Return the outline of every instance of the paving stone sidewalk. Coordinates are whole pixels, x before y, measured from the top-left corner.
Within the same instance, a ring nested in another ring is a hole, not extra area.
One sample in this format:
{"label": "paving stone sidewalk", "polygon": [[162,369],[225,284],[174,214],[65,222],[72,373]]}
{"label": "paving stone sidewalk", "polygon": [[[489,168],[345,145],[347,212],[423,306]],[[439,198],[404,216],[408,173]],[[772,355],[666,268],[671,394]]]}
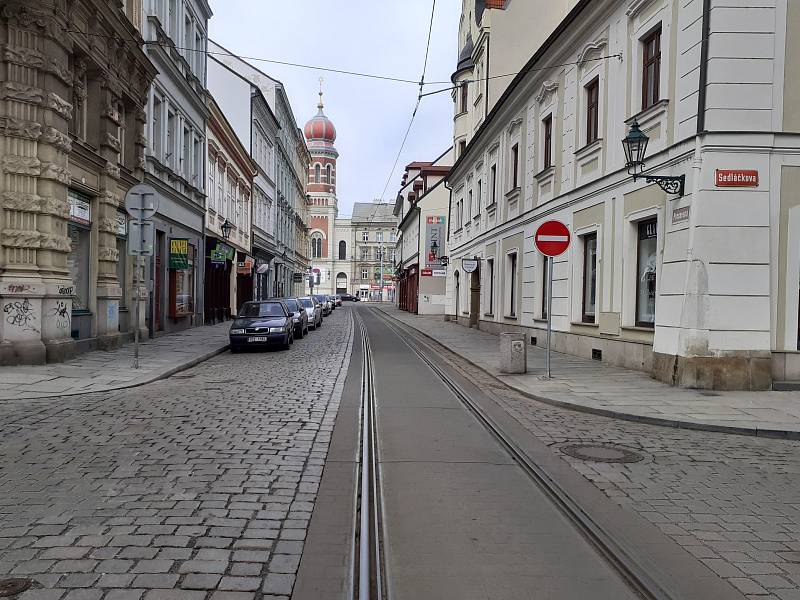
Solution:
{"label": "paving stone sidewalk", "polygon": [[227,349],[229,322],[211,326],[203,326],[145,341],[140,346],[139,369],[132,369],[134,349],[133,342],[111,351],[94,351],[82,354],[70,361],[42,366],[0,366],[0,401],[7,400],[31,399],[107,391],[137,386],[163,378],[203,361]]}
{"label": "paving stone sidewalk", "polygon": [[440,316],[423,316],[410,314],[392,307],[380,306],[381,310],[397,320],[418,330],[521,393],[552,404],[608,416],[677,427],[800,439],[800,392],[713,392],[672,387],[652,379],[647,374],[565,354],[552,353],[552,380],[545,379],[545,350],[528,345],[528,373],[524,375],[506,375],[499,372],[499,340],[496,335],[443,321]]}

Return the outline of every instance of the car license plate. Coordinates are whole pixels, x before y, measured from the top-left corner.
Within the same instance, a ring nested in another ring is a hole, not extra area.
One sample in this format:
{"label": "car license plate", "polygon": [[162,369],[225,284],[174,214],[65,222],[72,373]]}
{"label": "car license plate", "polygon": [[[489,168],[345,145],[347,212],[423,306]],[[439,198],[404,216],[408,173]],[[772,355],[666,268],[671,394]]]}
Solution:
{"label": "car license plate", "polygon": [[248,342],[267,342],[269,337],[265,336],[254,336],[252,337],[248,337]]}

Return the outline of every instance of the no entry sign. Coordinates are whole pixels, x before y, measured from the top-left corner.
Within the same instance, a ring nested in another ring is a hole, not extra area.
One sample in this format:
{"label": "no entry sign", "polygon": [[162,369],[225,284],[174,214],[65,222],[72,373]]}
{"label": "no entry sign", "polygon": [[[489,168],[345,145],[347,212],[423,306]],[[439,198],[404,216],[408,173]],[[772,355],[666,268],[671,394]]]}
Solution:
{"label": "no entry sign", "polygon": [[568,228],[562,222],[552,220],[544,223],[539,226],[534,236],[535,245],[539,251],[546,256],[553,257],[561,255],[568,249],[570,242],[570,233]]}

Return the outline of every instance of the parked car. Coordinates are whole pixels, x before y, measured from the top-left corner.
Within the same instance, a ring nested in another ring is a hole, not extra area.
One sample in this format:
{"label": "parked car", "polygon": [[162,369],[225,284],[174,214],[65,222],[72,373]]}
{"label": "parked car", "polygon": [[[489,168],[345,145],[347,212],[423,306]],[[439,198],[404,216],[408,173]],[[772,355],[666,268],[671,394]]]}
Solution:
{"label": "parked car", "polygon": [[298,297],[298,301],[301,307],[302,306],[306,313],[309,327],[312,329],[316,329],[322,326],[323,316],[323,311],[322,306],[313,296]]}
{"label": "parked car", "polygon": [[336,304],[335,297],[332,295],[325,295],[326,299],[329,303],[331,307],[331,310],[335,310],[335,309],[337,305]]}
{"label": "parked car", "polygon": [[307,313],[303,307],[300,304],[297,298],[285,298],[284,302],[291,313],[294,326],[294,338],[301,339],[307,335],[309,330],[309,321]]}
{"label": "parked car", "polygon": [[338,306],[342,306],[343,303],[341,295],[338,295],[338,294],[333,297],[335,301],[335,305]]}
{"label": "parked car", "polygon": [[331,313],[332,309],[330,303],[325,295],[314,295],[313,297],[322,305],[322,309],[323,317],[327,316]]}
{"label": "parked car", "polygon": [[359,298],[358,297],[348,293],[344,293],[340,297],[342,301],[347,301],[358,302]]}
{"label": "parked car", "polygon": [[286,349],[290,348],[294,340],[294,327],[291,314],[284,302],[279,300],[247,302],[243,304],[229,331],[230,348],[233,353],[248,347],[279,345]]}

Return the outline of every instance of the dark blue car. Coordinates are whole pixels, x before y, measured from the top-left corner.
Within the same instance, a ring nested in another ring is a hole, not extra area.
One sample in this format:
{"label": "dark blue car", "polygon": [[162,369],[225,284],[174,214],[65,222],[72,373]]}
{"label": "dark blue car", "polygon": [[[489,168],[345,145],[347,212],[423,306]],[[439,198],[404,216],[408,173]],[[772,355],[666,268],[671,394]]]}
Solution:
{"label": "dark blue car", "polygon": [[278,345],[285,349],[289,349],[294,342],[294,328],[290,311],[281,300],[247,302],[243,304],[237,317],[232,324],[229,334],[231,351],[236,352],[248,347],[271,346]]}

